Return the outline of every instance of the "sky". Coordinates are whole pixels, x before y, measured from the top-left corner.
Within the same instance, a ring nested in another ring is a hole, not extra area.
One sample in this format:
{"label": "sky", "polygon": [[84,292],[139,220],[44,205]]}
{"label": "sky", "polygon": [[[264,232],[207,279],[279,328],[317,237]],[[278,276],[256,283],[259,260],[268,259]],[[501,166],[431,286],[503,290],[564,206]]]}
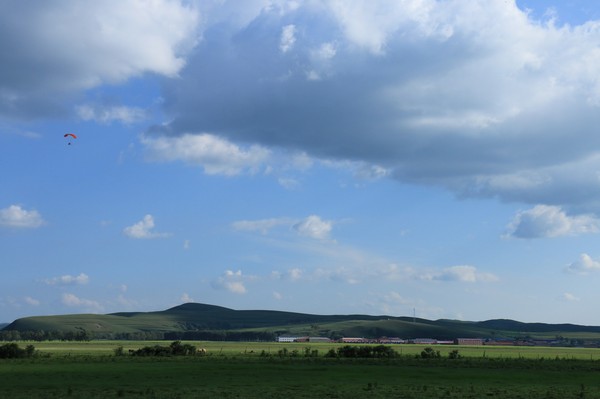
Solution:
{"label": "sky", "polygon": [[534,322],[600,325],[600,130],[600,4],[582,0],[447,0],[349,1],[105,0],[93,2],[0,0],[0,308],[0,322],[39,315],[163,310],[189,301],[241,309],[267,309],[319,314],[366,314],[477,321],[500,318]]}

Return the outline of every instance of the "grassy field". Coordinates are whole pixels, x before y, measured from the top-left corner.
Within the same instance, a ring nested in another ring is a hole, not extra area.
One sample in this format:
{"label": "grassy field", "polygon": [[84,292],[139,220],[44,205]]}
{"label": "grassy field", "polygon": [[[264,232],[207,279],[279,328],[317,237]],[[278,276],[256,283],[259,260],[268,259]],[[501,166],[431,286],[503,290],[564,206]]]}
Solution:
{"label": "grassy field", "polygon": [[[525,346],[521,347],[511,346],[475,346],[435,345],[434,349],[440,351],[441,356],[447,356],[452,350],[458,350],[462,356],[477,358],[484,357],[493,358],[564,359],[600,360],[600,349],[594,348],[580,348]],[[184,341],[199,348],[205,348],[209,355],[217,356],[258,355],[263,351],[271,355],[277,355],[278,351],[285,347],[289,351],[297,350],[301,353],[307,347],[318,350],[321,355],[325,355],[330,349],[340,347],[339,343],[286,343],[264,342],[228,342]],[[117,347],[122,346],[125,352],[138,349],[145,346],[158,345],[169,345],[169,341],[99,341],[77,342],[45,341],[43,342],[24,342],[20,345],[32,344],[42,353],[60,355],[111,355]],[[427,345],[410,345],[393,345],[392,348],[401,355],[419,355]]]}
{"label": "grassy field", "polygon": [[[90,341],[81,343],[57,342],[33,343],[40,354],[36,358],[0,360],[0,398],[105,398],[118,397],[143,398],[438,398],[600,398],[600,351],[596,349],[488,347],[433,347],[442,353],[441,359],[421,359],[416,357],[424,346],[400,345],[392,347],[402,356],[392,359],[330,359],[323,356],[329,349],[339,346],[332,344],[288,344],[266,343],[192,342],[196,346],[207,350],[207,356],[181,357],[150,357],[114,356],[114,349],[122,345],[125,352],[156,344],[168,346],[169,342]],[[319,350],[319,357],[303,357],[304,347]],[[297,349],[299,357],[279,357],[278,352],[284,348],[290,353]],[[448,359],[447,353],[457,348],[463,357],[456,360]]]}

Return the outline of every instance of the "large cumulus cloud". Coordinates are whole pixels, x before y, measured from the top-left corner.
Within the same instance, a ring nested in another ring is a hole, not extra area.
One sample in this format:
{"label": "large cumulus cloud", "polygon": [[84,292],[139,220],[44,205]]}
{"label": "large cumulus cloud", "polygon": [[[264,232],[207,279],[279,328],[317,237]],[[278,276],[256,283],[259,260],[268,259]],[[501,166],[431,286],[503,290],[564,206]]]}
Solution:
{"label": "large cumulus cloud", "polygon": [[569,212],[599,212],[600,135],[594,132],[600,121],[600,50],[600,22],[592,21],[578,26],[556,25],[552,20],[536,21],[511,0],[459,1],[408,0],[393,2],[269,2],[269,6],[246,8],[243,23],[227,23],[228,4],[207,14],[201,41],[181,73],[182,79],[170,81],[165,90],[165,107],[173,121],[152,131],[155,135],[214,134],[235,142],[302,151],[314,157],[365,162],[386,169],[387,175],[406,182],[440,185],[464,196],[496,197],[509,201],[563,206]]}
{"label": "large cumulus cloud", "polygon": [[0,50],[3,55],[0,65],[0,116],[27,118],[54,115],[64,111],[66,101],[82,91],[104,84],[120,84],[131,78],[150,73],[174,77],[185,64],[184,56],[195,43],[199,15],[194,9],[177,1],[159,0],[150,1],[112,0],[93,2],[78,2],[59,0],[37,2],[13,0],[4,0],[0,17]]}

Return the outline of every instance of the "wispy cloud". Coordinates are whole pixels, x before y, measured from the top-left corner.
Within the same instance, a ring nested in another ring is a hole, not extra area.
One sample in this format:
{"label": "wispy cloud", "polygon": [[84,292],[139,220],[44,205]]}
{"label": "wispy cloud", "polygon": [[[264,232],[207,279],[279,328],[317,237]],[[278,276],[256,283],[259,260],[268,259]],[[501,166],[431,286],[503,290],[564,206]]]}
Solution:
{"label": "wispy cloud", "polygon": [[270,278],[274,280],[297,281],[302,280],[305,276],[305,271],[300,268],[292,268],[285,271],[271,271]]}
{"label": "wispy cloud", "polygon": [[232,176],[244,173],[255,173],[264,166],[271,152],[264,147],[254,145],[244,148],[217,136],[209,134],[194,135],[186,134],[178,137],[156,137],[144,136],[141,140],[148,152],[151,159],[158,161],[181,161],[191,164],[202,166],[206,174]]}
{"label": "wispy cloud", "polygon": [[278,178],[278,182],[281,186],[285,188],[285,189],[292,190],[296,189],[300,187],[300,182],[297,180],[293,178],[289,178],[281,177],[282,178]]}
{"label": "wispy cloud", "polygon": [[104,124],[109,124],[113,122],[119,122],[125,124],[131,124],[140,122],[146,119],[146,111],[138,107],[116,106],[101,106],[81,105],[76,108],[77,113],[80,118],[85,121],[95,121]]}
{"label": "wispy cloud", "polygon": [[237,231],[258,231],[263,234],[267,234],[270,230],[276,227],[284,225],[289,225],[293,223],[293,219],[287,218],[268,218],[270,219],[248,220],[244,220],[233,222],[232,225],[233,229]]}
{"label": "wispy cloud", "polygon": [[491,282],[498,281],[498,277],[490,273],[480,273],[476,267],[468,265],[459,265],[450,267],[435,271],[419,272],[417,273],[419,279],[436,281],[444,281],[453,282],[451,281],[472,283],[481,282]]}
{"label": "wispy cloud", "polygon": [[79,275],[75,276],[69,275],[65,275],[57,277],[50,278],[43,281],[48,285],[83,285],[88,284],[90,280],[89,276],[84,273],[80,273]]}
{"label": "wispy cloud", "polygon": [[29,296],[26,296],[24,299],[25,303],[32,306],[38,306],[42,303],[40,301]]}
{"label": "wispy cloud", "polygon": [[282,28],[280,39],[280,43],[279,47],[282,53],[286,53],[292,49],[296,40],[295,34],[296,28],[294,25],[287,25]]}
{"label": "wispy cloud", "polygon": [[358,284],[367,278],[367,274],[355,269],[356,268],[341,266],[331,268],[317,268],[312,275],[313,278],[317,280],[327,280],[339,283],[354,284]]}
{"label": "wispy cloud", "polygon": [[567,292],[566,291],[563,295],[563,299],[569,302],[579,302],[580,300],[580,298],[576,296],[571,293]]}
{"label": "wispy cloud", "polygon": [[99,302],[87,299],[77,297],[77,296],[71,293],[64,293],[62,296],[62,303],[67,306],[72,307],[80,308],[86,311],[94,313],[98,313],[103,311],[104,309],[102,305]]}
{"label": "wispy cloud", "polygon": [[329,238],[333,228],[334,222],[330,220],[325,220],[317,215],[310,215],[302,220],[286,217],[273,218],[253,220],[246,220],[236,221],[232,223],[233,229],[237,231],[258,231],[263,234],[267,234],[273,229],[280,226],[287,226],[299,235],[319,240],[324,240]]}

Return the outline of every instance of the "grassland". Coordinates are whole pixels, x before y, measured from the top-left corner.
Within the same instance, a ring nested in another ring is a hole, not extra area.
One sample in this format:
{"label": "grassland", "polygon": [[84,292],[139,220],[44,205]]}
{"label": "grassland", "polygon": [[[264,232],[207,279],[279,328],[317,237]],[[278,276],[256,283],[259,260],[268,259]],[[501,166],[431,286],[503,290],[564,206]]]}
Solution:
{"label": "grassland", "polygon": [[[182,357],[152,357],[114,356],[114,350],[122,345],[125,352],[156,344],[168,345],[168,342],[93,341],[82,343],[56,342],[33,343],[39,352],[35,358],[0,360],[0,398],[96,398],[119,397],[144,398],[439,398],[600,398],[600,350],[595,349],[438,346],[442,356],[439,360],[417,358],[424,346],[410,345],[393,346],[400,356],[392,359],[344,359],[323,357],[335,344],[302,344],[207,342],[189,342],[208,351],[206,356]],[[304,357],[302,353],[307,346],[319,353],[319,357]],[[458,348],[462,359],[449,360],[447,354]],[[279,351],[284,348],[298,357],[278,356]]]}
{"label": "grassland", "polygon": [[[600,362],[600,349],[589,348],[545,347],[526,346],[522,347],[512,346],[473,346],[439,345],[433,348],[439,350],[442,357],[447,357],[451,351],[458,350],[463,357],[474,358],[509,359],[556,359],[581,360],[596,360]],[[286,343],[264,342],[227,342],[185,341],[199,348],[205,348],[211,357],[233,357],[246,356],[253,357],[258,356],[264,351],[267,355],[276,356],[279,350],[285,348],[290,352],[296,351],[301,352],[307,347],[318,350],[320,355],[324,355],[331,349],[337,348],[342,344],[334,343]],[[40,353],[61,356],[75,356],[79,355],[94,356],[107,356],[112,355],[117,347],[121,346],[126,353],[130,350],[135,350],[145,346],[156,345],[168,345],[166,341],[98,341],[76,342],[47,341],[43,342],[25,342],[21,345],[33,344]],[[412,356],[419,355],[426,345],[393,345],[392,348],[401,355]]]}

